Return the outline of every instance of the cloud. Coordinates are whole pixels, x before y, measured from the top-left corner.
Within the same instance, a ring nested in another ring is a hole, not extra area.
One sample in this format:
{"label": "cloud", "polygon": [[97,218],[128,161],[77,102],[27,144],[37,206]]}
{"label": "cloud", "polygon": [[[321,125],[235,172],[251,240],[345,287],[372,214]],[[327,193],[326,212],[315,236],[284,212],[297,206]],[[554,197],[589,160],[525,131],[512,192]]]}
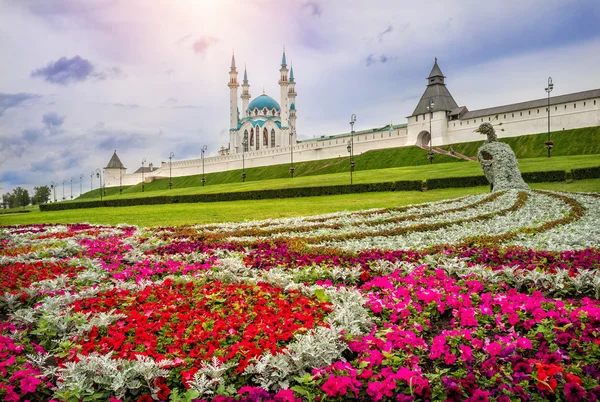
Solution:
{"label": "cloud", "polygon": [[51,112],[44,114],[42,118],[42,122],[50,134],[57,134],[64,121],[67,116],[61,116],[54,112]]}
{"label": "cloud", "polygon": [[320,4],[318,2],[314,1],[306,1],[302,6],[302,8],[309,9],[310,15],[312,16],[316,16],[320,17],[322,13],[322,8]]}
{"label": "cloud", "polygon": [[177,44],[180,45],[188,41],[192,36],[193,35],[189,34],[178,39]]}
{"label": "cloud", "polygon": [[11,108],[17,107],[25,103],[30,100],[37,99],[41,97],[40,95],[27,93],[18,93],[14,94],[4,93],[0,93],[0,118],[4,113],[5,111]]}
{"label": "cloud", "polygon": [[387,34],[392,32],[393,30],[393,29],[392,25],[389,25],[386,29],[378,34],[378,38],[380,42],[382,41],[384,36]]}
{"label": "cloud", "polygon": [[22,133],[22,137],[24,141],[30,144],[31,144],[43,136],[43,134],[42,130],[38,129],[24,129]]}
{"label": "cloud", "polygon": [[215,44],[218,43],[218,39],[213,37],[206,36],[197,40],[193,43],[192,48],[193,49],[195,53],[200,54],[204,56],[210,47]]}
{"label": "cloud", "polygon": [[102,150],[127,149],[140,149],[148,147],[148,134],[134,130],[120,129],[115,129],[103,127],[99,127],[92,132],[96,138],[100,138],[99,142],[96,144],[96,148]]}
{"label": "cloud", "polygon": [[104,80],[108,79],[121,78],[126,76],[119,67],[113,67],[98,71],[96,67],[88,60],[77,55],[72,58],[61,57],[59,60],[49,62],[47,66],[42,68],[37,69],[31,72],[31,77],[41,77],[47,82],[58,85],[67,86],[67,85],[85,81],[89,79]]}
{"label": "cloud", "polygon": [[180,105],[178,106],[174,106],[171,108],[176,109],[198,109],[202,108],[201,106],[193,105]]}
{"label": "cloud", "polygon": [[175,74],[175,70],[171,68],[165,70],[165,74],[168,76],[174,75]]}
{"label": "cloud", "polygon": [[28,181],[26,172],[24,175],[22,171],[6,171],[0,174],[0,183],[6,183],[12,185],[19,185],[23,184]]}
{"label": "cloud", "polygon": [[373,53],[367,56],[366,61],[366,66],[369,67],[377,63],[384,64],[391,60],[392,59],[388,56],[384,54],[377,56]]}
{"label": "cloud", "polygon": [[175,104],[179,102],[177,98],[172,97],[168,98],[165,102],[165,104],[170,105],[171,105]]}
{"label": "cloud", "polygon": [[107,103],[104,105],[111,106],[120,108],[131,109],[136,109],[140,107],[140,105],[138,104],[127,104],[116,102],[118,103]]}

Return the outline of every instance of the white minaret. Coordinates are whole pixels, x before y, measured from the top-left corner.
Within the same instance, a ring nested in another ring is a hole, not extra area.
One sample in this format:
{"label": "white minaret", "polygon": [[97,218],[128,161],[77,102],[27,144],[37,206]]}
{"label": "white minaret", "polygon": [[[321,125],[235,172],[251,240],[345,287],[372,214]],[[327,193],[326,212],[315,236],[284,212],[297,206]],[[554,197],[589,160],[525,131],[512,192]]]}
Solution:
{"label": "white minaret", "polygon": [[290,125],[294,128],[292,137],[291,141],[293,145],[296,141],[297,132],[296,119],[296,98],[297,94],[295,90],[295,82],[293,68],[293,64],[290,69],[289,84],[288,96],[289,102],[289,115]]}
{"label": "white minaret", "polygon": [[249,86],[247,75],[246,66],[245,66],[243,82],[242,87],[242,93],[241,97],[242,101],[242,112],[241,110],[242,117],[246,117],[247,109],[248,109],[249,101],[251,97],[249,90],[250,84]]}
{"label": "white minaret", "polygon": [[238,124],[238,113],[237,100],[238,98],[237,93],[239,85],[237,81],[237,72],[235,64],[235,58],[232,53],[231,68],[229,74],[230,77],[228,85],[230,89],[230,130],[237,130]]}
{"label": "white minaret", "polygon": [[[280,115],[282,128],[284,127],[288,127],[289,123],[288,119],[289,117],[289,111],[288,86],[288,71],[286,61],[285,51],[285,47],[284,47],[281,66],[280,73],[280,78],[279,82],[280,88],[280,97],[281,101],[280,103],[281,111]],[[282,139],[284,144],[288,142],[287,139]],[[285,135],[288,135],[286,131]]]}

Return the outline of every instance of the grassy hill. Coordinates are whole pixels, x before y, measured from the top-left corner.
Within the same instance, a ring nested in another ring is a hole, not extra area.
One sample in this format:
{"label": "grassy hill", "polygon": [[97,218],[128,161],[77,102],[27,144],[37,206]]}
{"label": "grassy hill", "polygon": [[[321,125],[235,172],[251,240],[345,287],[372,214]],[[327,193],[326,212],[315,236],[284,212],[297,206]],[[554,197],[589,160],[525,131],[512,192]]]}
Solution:
{"label": "grassy hill", "polygon": [[[134,198],[158,195],[176,195],[202,193],[213,193],[272,189],[290,187],[302,187],[345,184],[349,182],[349,157],[295,163],[295,176],[292,181],[289,174],[289,164],[266,166],[246,169],[246,183],[241,183],[242,169],[206,174],[206,186],[202,187],[201,175],[178,177],[173,178],[173,190],[168,189],[169,179],[158,179],[145,184],[145,193],[141,192],[141,184],[125,187],[121,196],[118,187],[106,188],[106,195],[108,199],[121,197]],[[414,146],[370,151],[355,157],[356,165],[354,176],[354,183],[378,182],[481,175],[481,170],[477,162],[469,162],[444,155],[436,155],[432,166],[427,162],[427,151]],[[512,146],[520,161],[520,170],[526,172],[557,170],[568,170],[576,168],[600,166],[596,153],[600,155],[600,127],[581,128],[550,133],[556,147],[552,151],[552,158],[547,159],[544,144],[547,133],[500,139]],[[475,156],[483,141],[453,144],[455,151],[466,155]],[[81,195],[77,200],[99,199],[99,189]],[[442,148],[450,149],[450,145]]]}
{"label": "grassy hill", "polygon": [[[356,167],[354,172],[388,168],[423,165],[428,164],[427,151],[417,147],[411,147],[395,148],[371,151],[355,156]],[[309,176],[326,175],[336,173],[349,173],[349,157],[313,161],[295,163],[295,178]],[[289,164],[283,164],[245,169],[247,176],[246,181],[251,182],[289,178]],[[211,173],[206,175],[207,187],[219,184],[240,183],[242,170],[237,169],[223,172]],[[173,178],[174,185],[173,190],[178,189],[202,186],[202,175],[193,175]],[[168,190],[169,178],[156,180],[145,184],[145,192],[151,192]],[[464,161],[444,155],[436,155],[433,165]],[[98,189],[85,193],[77,200],[100,198]],[[141,193],[141,184],[124,188],[123,194]],[[106,188],[106,196],[119,196],[119,187]]]}
{"label": "grassy hill", "polygon": [[[555,156],[600,154],[600,127],[588,127],[586,128],[576,129],[551,132],[550,138],[555,143],[550,155]],[[509,144],[519,159],[524,158],[547,157],[547,151],[544,144],[547,138],[547,133],[536,134],[506,138],[501,138],[500,141]],[[453,147],[455,151],[468,156],[477,156],[478,148],[483,144],[483,140],[479,141],[462,143],[439,147],[448,150]]]}
{"label": "grassy hill", "polygon": [[[157,180],[150,184],[162,183],[160,187],[156,186],[153,191],[141,192],[141,185],[132,186],[123,191],[122,195],[118,195],[118,190],[111,195],[107,195],[105,199],[130,198],[139,198],[152,196],[220,193],[250,191],[299,187],[310,187],[329,186],[341,184],[349,184],[349,172],[335,173],[311,176],[290,177],[242,182],[240,176],[235,177],[235,182],[216,184],[208,180],[205,187],[201,187],[201,175],[173,178],[174,187],[168,190],[168,180]],[[461,163],[449,163],[356,171],[353,176],[354,184],[365,183],[389,182],[404,180],[424,180],[432,178],[461,177],[483,175],[478,162],[472,161],[465,161]],[[518,162],[522,172],[534,172],[558,170],[570,170],[576,168],[595,167],[600,165],[597,155],[577,155],[546,158],[523,159]]]}

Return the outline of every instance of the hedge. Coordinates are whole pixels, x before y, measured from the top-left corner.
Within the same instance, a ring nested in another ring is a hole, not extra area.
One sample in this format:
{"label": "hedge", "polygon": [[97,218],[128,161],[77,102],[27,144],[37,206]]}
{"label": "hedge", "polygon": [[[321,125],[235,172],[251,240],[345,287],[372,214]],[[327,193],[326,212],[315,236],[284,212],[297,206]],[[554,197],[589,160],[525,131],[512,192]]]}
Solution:
{"label": "hedge", "polygon": [[572,179],[575,180],[579,180],[593,178],[600,178],[600,167],[594,167],[590,168],[586,168],[574,169],[572,171]]}
{"label": "hedge", "polygon": [[484,175],[479,176],[451,177],[446,178],[442,178],[426,179],[426,187],[430,190],[434,189],[451,188],[470,187],[485,186],[490,184]]}
{"label": "hedge", "polygon": [[227,201],[304,197],[372,192],[401,191],[422,191],[422,180],[404,181],[332,186],[291,188],[227,193],[155,196],[142,198],[130,198],[61,203],[44,204],[40,205],[40,211],[55,211],[73,209],[103,207],[110,207],[180,203],[214,202]]}
{"label": "hedge", "polygon": [[524,181],[528,183],[550,182],[563,181],[567,180],[567,172],[563,170],[557,170],[555,171],[529,172],[521,173],[521,175]]}

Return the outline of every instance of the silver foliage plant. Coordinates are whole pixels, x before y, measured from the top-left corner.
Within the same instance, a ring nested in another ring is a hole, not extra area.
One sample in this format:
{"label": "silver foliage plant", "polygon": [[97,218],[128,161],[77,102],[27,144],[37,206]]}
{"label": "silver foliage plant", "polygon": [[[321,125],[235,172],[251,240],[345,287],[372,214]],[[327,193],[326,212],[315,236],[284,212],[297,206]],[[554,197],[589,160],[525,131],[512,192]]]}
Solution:
{"label": "silver foliage plant", "polygon": [[164,367],[175,364],[172,360],[165,359],[158,362],[147,356],[137,355],[134,361],[111,357],[113,352],[103,355],[93,353],[87,356],[83,355],[78,355],[79,362],[68,362],[62,367],[57,370],[57,394],[65,394],[76,393],[80,395],[91,395],[96,394],[100,391],[115,395],[118,398],[123,398],[128,390],[134,390],[144,387],[155,397],[159,390],[154,384],[154,380],[159,377],[167,377],[170,371]]}

